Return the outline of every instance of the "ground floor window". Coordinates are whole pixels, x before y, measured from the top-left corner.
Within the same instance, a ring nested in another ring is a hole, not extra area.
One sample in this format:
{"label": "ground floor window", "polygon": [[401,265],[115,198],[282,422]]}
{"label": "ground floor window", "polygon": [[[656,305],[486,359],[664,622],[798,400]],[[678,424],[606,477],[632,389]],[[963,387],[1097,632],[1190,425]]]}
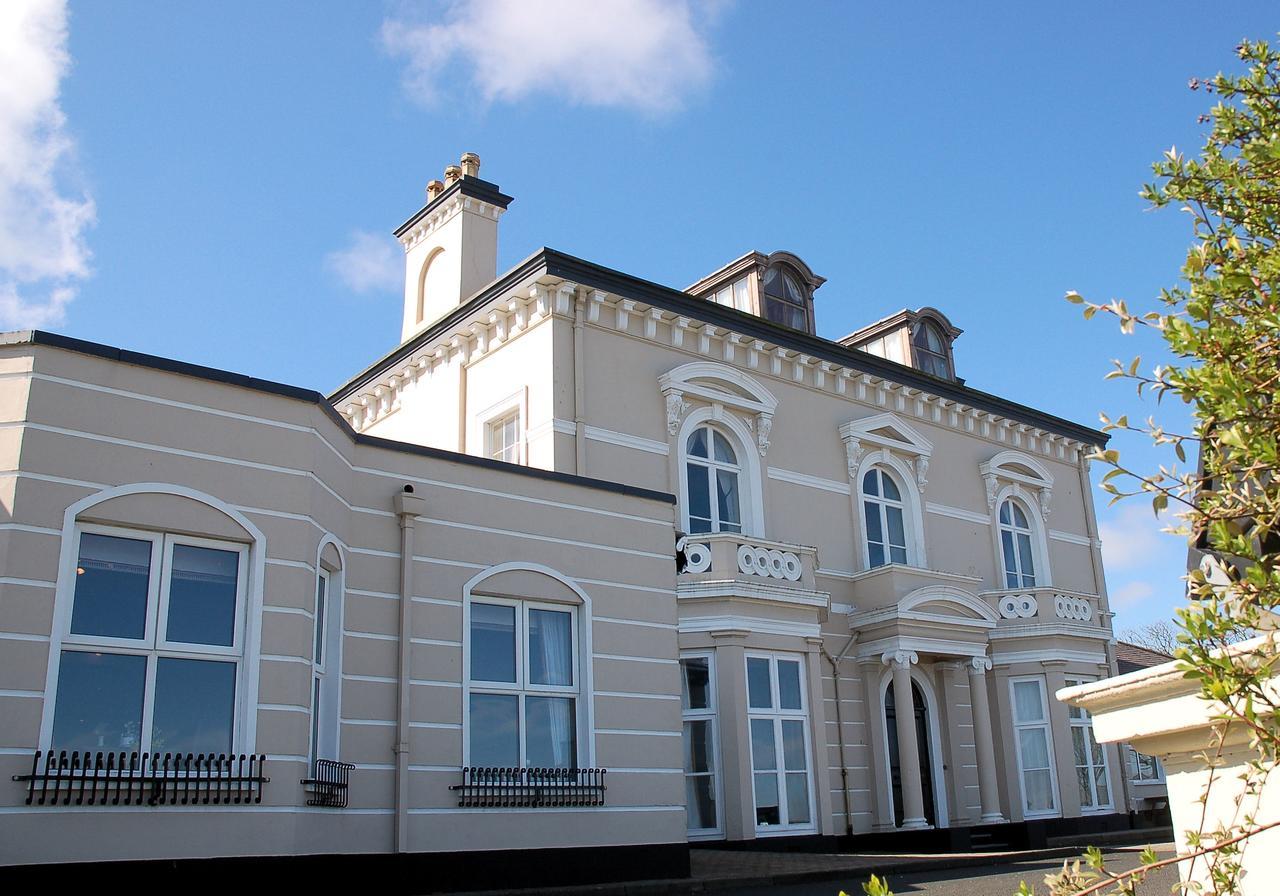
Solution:
{"label": "ground floor window", "polygon": [[710,654],[685,656],[681,657],[684,766],[688,830],[691,835],[713,835],[720,832],[719,793],[713,660]]}
{"label": "ground floor window", "polygon": [[[1085,811],[1108,809],[1111,805],[1105,752],[1094,736],[1091,717],[1084,709],[1074,706],[1069,706],[1069,721],[1081,808]],[[1087,683],[1093,679],[1067,678],[1065,682],[1067,686],[1075,686]]]}
{"label": "ground floor window", "polygon": [[1129,769],[1131,780],[1137,782],[1158,782],[1164,780],[1164,771],[1159,759],[1155,757],[1135,751],[1132,747],[1128,747],[1126,752],[1128,753]]}
{"label": "ground floor window", "polygon": [[812,785],[809,761],[809,721],[801,656],[793,654],[750,654],[746,660],[749,728],[753,771],[753,792],[757,831],[762,833],[800,829],[811,830],[814,825],[811,801]]}
{"label": "ground floor window", "polygon": [[1020,773],[1024,817],[1054,816],[1058,812],[1052,743],[1044,677],[1032,676],[1010,679],[1015,745]]}

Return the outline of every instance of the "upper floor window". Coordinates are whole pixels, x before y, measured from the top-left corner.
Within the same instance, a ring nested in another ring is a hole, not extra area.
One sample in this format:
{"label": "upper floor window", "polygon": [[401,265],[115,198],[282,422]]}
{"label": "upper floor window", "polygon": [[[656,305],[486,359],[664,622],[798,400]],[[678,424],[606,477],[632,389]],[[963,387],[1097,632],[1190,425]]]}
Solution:
{"label": "upper floor window", "polygon": [[218,753],[233,752],[243,653],[247,546],[232,543],[167,534],[85,525],[76,527],[77,549],[69,621],[60,641],[50,748],[61,750]]}
{"label": "upper floor window", "polygon": [[727,532],[742,533],[742,517],[740,487],[741,466],[732,444],[721,432],[709,425],[700,425],[691,432],[686,441],[687,508],[689,532],[694,533]]}
{"label": "upper floor window", "polygon": [[577,768],[577,616],[575,607],[487,597],[469,603],[468,738],[469,766],[511,768],[522,767]]}
{"label": "upper floor window", "polygon": [[947,344],[938,326],[927,320],[919,320],[916,325],[912,338],[912,343],[917,369],[942,379],[952,379],[952,373],[948,353]]}
{"label": "upper floor window", "polygon": [[761,287],[764,318],[797,330],[809,332],[809,295],[799,279],[780,264],[775,264],[766,270]]}
{"label": "upper floor window", "polygon": [[1033,531],[1028,515],[1016,500],[1007,499],[1002,502],[999,512],[999,531],[1006,587],[1011,589],[1035,587],[1037,583],[1032,537]]}
{"label": "upper floor window", "polygon": [[905,510],[900,488],[891,474],[879,467],[871,467],[864,475],[862,481],[863,504],[868,561],[868,567],[873,568],[891,563],[908,564],[908,557],[904,516]]}
{"label": "upper floor window", "polygon": [[520,444],[521,438],[520,411],[516,409],[486,423],[486,455],[493,459],[510,463],[520,463]]}

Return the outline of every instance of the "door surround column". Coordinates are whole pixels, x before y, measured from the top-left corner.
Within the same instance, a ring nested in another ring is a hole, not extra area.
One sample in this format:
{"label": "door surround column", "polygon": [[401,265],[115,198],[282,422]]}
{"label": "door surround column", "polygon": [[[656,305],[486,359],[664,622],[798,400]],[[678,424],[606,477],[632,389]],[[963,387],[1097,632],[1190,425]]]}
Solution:
{"label": "door surround column", "polygon": [[922,830],[930,827],[925,817],[919,755],[910,667],[919,661],[915,651],[899,650],[883,654],[881,662],[891,668],[891,685],[894,693],[895,715],[903,806],[902,830]]}
{"label": "door surround column", "polygon": [[1003,823],[1007,821],[1000,810],[992,726],[986,679],[986,672],[992,668],[991,660],[985,657],[973,657],[967,666],[977,759],[982,823]]}

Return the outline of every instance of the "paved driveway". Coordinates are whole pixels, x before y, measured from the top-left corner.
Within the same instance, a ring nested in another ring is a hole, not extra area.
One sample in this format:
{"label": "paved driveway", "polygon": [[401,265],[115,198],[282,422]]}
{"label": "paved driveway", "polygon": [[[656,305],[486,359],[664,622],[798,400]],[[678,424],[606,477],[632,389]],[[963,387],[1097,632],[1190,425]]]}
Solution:
{"label": "paved driveway", "polygon": [[[1043,876],[1062,867],[1060,859],[891,876],[889,883],[896,896],[916,896],[921,893],[930,896],[1013,896],[1022,880],[1033,885],[1036,893],[1048,892],[1043,883]],[[750,887],[721,891],[732,896],[836,896],[842,889],[851,896],[862,896],[861,884],[866,876],[852,876],[847,880],[766,887]],[[1176,868],[1170,866],[1153,873],[1137,891],[1138,896],[1166,896],[1177,879]],[[1137,849],[1109,852],[1107,866],[1114,870],[1130,869],[1138,864]]]}

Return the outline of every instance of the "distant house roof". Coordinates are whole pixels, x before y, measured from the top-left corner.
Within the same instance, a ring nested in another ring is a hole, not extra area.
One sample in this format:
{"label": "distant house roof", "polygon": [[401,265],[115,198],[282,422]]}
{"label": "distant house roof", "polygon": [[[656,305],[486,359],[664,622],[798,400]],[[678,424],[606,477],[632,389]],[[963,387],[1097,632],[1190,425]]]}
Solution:
{"label": "distant house roof", "polygon": [[1173,657],[1167,654],[1124,641],[1117,641],[1116,648],[1116,656],[1119,673],[1123,674],[1169,662]]}

